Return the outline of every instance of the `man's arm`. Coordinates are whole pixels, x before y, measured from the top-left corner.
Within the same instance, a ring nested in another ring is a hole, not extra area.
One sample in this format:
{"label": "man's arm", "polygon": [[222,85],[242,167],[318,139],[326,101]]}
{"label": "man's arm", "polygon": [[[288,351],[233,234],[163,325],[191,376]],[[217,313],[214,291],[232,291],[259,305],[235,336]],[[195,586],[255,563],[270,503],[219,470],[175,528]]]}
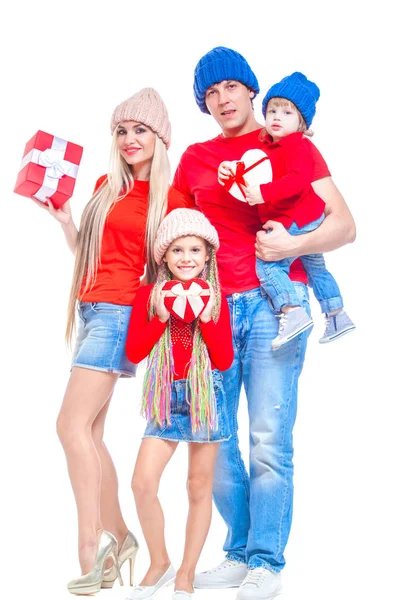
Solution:
{"label": "man's arm", "polygon": [[275,261],[290,257],[318,253],[323,253],[331,251],[355,240],[356,232],[354,220],[349,209],[346,204],[344,199],[331,177],[326,177],[312,183],[315,192],[326,202],[325,213],[325,219],[319,227],[312,232],[298,236],[291,236],[281,224],[269,220],[263,227],[272,230],[267,236],[264,231],[257,232],[256,251],[256,256],[267,261]]}

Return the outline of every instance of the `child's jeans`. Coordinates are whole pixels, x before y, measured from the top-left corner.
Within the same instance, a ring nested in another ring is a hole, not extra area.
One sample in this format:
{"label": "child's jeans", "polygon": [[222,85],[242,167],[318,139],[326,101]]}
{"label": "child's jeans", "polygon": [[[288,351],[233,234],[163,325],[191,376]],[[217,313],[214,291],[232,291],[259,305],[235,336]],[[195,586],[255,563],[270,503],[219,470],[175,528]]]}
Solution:
{"label": "child's jeans", "polygon": [[[300,303],[293,284],[288,275],[290,266],[296,257],[292,257],[275,262],[267,262],[256,258],[256,270],[261,286],[262,291],[270,298],[274,311],[279,312],[284,306],[298,306]],[[338,285],[332,275],[327,271],[323,254],[312,254],[299,257],[309,278],[309,284],[313,289],[316,298],[320,304],[322,312],[329,312],[343,307],[343,302]],[[300,235],[314,230],[324,221],[324,214],[319,219],[301,228],[294,223],[286,230],[292,235]]]}

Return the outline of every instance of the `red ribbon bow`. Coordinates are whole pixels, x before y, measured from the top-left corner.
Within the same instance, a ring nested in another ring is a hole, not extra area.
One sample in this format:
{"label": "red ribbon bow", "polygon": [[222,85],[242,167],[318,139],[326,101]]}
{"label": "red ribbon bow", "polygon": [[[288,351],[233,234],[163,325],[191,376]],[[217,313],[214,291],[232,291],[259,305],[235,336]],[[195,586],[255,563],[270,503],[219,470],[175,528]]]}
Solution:
{"label": "red ribbon bow", "polygon": [[233,176],[232,174],[225,183],[225,186],[228,192],[235,182],[239,189],[242,194],[244,199],[246,199],[246,193],[245,189],[248,185],[244,177],[246,173],[253,169],[261,163],[266,160],[268,160],[268,156],[265,156],[253,164],[246,168],[245,169],[245,164],[242,160],[237,162],[236,172]]}

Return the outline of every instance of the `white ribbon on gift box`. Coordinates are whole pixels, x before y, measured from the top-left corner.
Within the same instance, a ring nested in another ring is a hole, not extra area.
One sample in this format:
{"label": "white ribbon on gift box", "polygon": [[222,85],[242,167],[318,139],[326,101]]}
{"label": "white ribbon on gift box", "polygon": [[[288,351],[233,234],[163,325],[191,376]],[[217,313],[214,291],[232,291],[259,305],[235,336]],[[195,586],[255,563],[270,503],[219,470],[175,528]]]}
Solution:
{"label": "white ribbon on gift box", "polygon": [[188,301],[196,318],[200,313],[204,306],[204,302],[200,296],[201,292],[205,292],[208,291],[195,282],[192,282],[189,288],[185,290],[181,283],[174,285],[169,291],[176,295],[177,297],[172,306],[173,310],[179,317],[183,318],[185,313],[187,303]]}
{"label": "white ribbon on gift box", "polygon": [[64,159],[66,149],[68,142],[58,137],[54,137],[51,148],[41,151],[34,148],[23,158],[20,169],[21,171],[30,161],[46,168],[44,179],[41,188],[33,196],[42,202],[45,202],[47,197],[51,197],[57,191],[59,179],[65,174],[76,179],[78,171],[78,165]]}

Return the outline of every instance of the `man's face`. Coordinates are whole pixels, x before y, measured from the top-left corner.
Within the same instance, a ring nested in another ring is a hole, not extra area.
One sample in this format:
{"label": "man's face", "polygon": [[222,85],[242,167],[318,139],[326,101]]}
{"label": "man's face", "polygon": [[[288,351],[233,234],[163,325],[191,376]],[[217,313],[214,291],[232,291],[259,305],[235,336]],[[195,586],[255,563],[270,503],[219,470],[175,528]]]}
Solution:
{"label": "man's face", "polygon": [[251,100],[254,96],[254,92],[238,81],[232,80],[225,80],[221,82],[213,85],[206,91],[205,99],[208,110],[220,126],[224,135],[230,137],[246,132],[246,127],[249,123],[254,121],[254,117]]}

